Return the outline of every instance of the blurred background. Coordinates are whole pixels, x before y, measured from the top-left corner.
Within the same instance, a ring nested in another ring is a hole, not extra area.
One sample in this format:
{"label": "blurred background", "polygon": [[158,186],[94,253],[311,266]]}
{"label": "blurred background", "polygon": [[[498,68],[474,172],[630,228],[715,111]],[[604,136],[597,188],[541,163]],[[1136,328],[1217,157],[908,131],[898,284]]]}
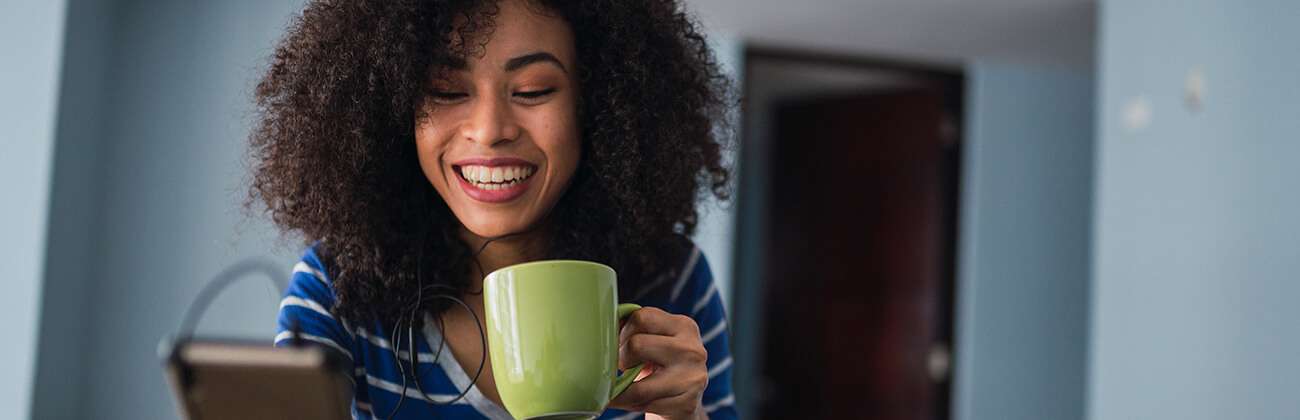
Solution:
{"label": "blurred background", "polygon": [[[686,6],[699,16],[744,98],[732,160],[739,170],[735,202],[702,204],[706,215],[696,238],[714,269],[730,313],[737,404],[746,418],[1031,419],[1300,419],[1300,202],[1294,158],[1300,155],[1300,25],[1300,4],[1293,0],[845,0],[691,0]],[[246,136],[252,121],[251,90],[276,40],[303,1],[2,0],[0,8],[0,262],[0,327],[10,344],[0,347],[0,418],[101,419],[175,418],[156,350],[205,280],[242,257],[267,256],[290,268],[301,249],[240,207],[247,183]],[[199,328],[205,335],[272,339],[279,292],[265,282],[249,280],[220,296]]]}

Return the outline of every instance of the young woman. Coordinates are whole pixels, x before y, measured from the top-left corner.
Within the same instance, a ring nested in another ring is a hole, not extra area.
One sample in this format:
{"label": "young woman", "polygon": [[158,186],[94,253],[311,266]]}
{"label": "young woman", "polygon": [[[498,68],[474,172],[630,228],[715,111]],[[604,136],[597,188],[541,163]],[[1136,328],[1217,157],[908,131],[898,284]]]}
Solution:
{"label": "young woman", "polygon": [[487,272],[520,262],[556,258],[595,260],[617,269],[621,301],[645,305],[630,318],[620,333],[620,366],[646,363],[649,372],[612,402],[601,418],[660,417],[670,419],[735,418],[724,311],[705,259],[686,237],[696,228],[696,198],[707,192],[724,199],[729,172],[720,164],[720,139],[728,87],[696,25],[673,0],[502,1],[322,0],[310,2],[278,46],[256,93],[260,120],[252,137],[253,183],[250,203],[263,203],[277,226],[309,243],[280,307],[278,345],[286,345],[294,329],[301,339],[339,351],[353,363],[355,418],[505,418],[478,327],[483,317],[482,280]]}

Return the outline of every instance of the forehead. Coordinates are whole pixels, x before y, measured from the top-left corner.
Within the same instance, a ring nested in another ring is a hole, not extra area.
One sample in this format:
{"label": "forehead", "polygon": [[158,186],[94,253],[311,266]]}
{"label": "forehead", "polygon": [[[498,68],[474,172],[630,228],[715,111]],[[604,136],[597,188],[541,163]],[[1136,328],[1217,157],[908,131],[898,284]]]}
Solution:
{"label": "forehead", "polygon": [[491,19],[491,25],[479,35],[483,44],[479,54],[471,54],[463,58],[463,63],[453,63],[453,67],[464,67],[471,70],[487,68],[499,69],[511,58],[538,52],[547,52],[554,55],[566,64],[573,62],[575,55],[573,33],[567,22],[557,15],[541,6],[518,0],[504,0],[499,3],[499,11]]}

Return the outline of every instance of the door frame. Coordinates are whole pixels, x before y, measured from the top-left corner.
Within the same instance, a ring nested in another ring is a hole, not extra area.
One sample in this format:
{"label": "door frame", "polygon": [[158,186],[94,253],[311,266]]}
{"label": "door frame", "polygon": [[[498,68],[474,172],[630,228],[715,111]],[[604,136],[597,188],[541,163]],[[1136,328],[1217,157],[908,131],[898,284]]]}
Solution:
{"label": "door frame", "polygon": [[951,168],[951,173],[944,173],[947,202],[944,211],[947,228],[944,234],[948,239],[943,250],[942,284],[945,291],[941,304],[947,324],[942,330],[942,340],[949,344],[947,385],[940,394],[939,418],[951,418],[956,354],[956,271],[960,216],[961,176],[964,147],[966,77],[962,66],[847,53],[746,43],[743,49],[740,117],[737,132],[741,142],[738,164],[733,268],[734,278],[738,280],[732,290],[731,333],[733,341],[732,350],[736,366],[732,380],[739,412],[755,412],[765,389],[758,372],[763,356],[763,313],[765,289],[760,261],[766,256],[766,188],[770,174],[766,167],[771,147],[766,136],[755,129],[757,118],[750,109],[772,105],[751,103],[755,86],[754,69],[765,62],[795,63],[844,70],[905,75],[935,88],[942,93],[950,125],[945,136],[952,139],[946,158],[953,161],[944,167]]}

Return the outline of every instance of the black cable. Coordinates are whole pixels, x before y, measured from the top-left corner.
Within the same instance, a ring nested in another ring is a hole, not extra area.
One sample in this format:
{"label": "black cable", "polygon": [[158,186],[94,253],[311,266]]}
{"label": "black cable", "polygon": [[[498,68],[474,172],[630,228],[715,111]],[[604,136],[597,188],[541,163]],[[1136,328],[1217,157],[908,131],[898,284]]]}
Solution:
{"label": "black cable", "polygon": [[[232,284],[251,273],[261,273],[266,275],[279,292],[283,293],[287,289],[283,274],[273,262],[262,258],[253,258],[238,262],[220,272],[204,285],[186,310],[177,337],[177,342],[187,341],[192,338],[195,328],[216,296]],[[486,334],[482,321],[467,303],[457,297],[447,294],[432,295],[432,299],[448,299],[463,307],[473,318],[480,334],[481,350],[480,364],[470,384],[453,399],[446,402],[436,401],[423,390],[419,381],[418,356],[413,338],[414,319],[423,303],[423,292],[422,275],[417,270],[417,278],[420,282],[417,296],[408,325],[408,360],[417,390],[432,403],[442,405],[455,403],[467,395],[480,378],[486,364],[487,350]],[[403,380],[402,390],[396,405],[387,418],[391,420],[398,412],[405,398],[408,387],[407,374],[398,355],[401,345],[400,326],[403,322],[399,317],[390,336],[394,359]],[[486,275],[477,257],[494,241],[523,233],[523,232],[488,238],[471,257],[480,274]],[[443,332],[433,363],[438,361],[447,340]],[[295,320],[291,329],[292,339],[297,341],[298,331]],[[437,317],[440,330],[445,331],[440,313]],[[430,285],[430,288],[454,289],[444,285]],[[468,294],[482,294],[482,285],[479,290]]]}
{"label": "black cable", "polygon": [[[422,265],[424,247],[421,245],[417,262],[417,295],[408,319],[407,350],[408,354],[407,361],[411,369],[411,378],[420,394],[430,403],[436,405],[450,405],[464,398],[479,380],[486,365],[486,359],[488,350],[485,330],[481,320],[468,304],[462,300],[449,294],[438,294],[431,296],[431,299],[448,299],[462,306],[472,317],[480,334],[481,347],[480,364],[469,384],[454,398],[446,402],[438,401],[423,390],[420,378],[418,347],[414,339],[415,320],[424,301],[423,293],[426,288],[423,284]],[[401,336],[399,332],[403,319],[399,317],[390,336],[390,344],[395,364],[397,365],[402,379],[402,389],[397,403],[386,419],[392,420],[399,411],[405,398],[408,385],[407,370],[403,367],[399,353],[401,349]],[[486,274],[477,258],[491,242],[519,234],[515,233],[487,239],[471,256],[471,260],[476,266],[481,276]],[[430,363],[437,364],[446,343],[445,330],[440,312],[436,317],[439,323],[440,337],[439,347]],[[427,286],[433,289],[441,288],[454,291],[453,287],[437,284]],[[477,292],[465,292],[468,294],[479,295],[483,293],[482,284]]]}
{"label": "black cable", "polygon": [[[479,276],[486,276],[487,274],[484,270],[481,263],[478,258],[478,257],[486,248],[489,244],[501,238],[502,237],[487,238],[477,251],[471,254],[470,258],[477,268]],[[476,295],[482,295],[484,285],[480,284],[479,290],[476,292],[467,292],[467,294]]]}
{"label": "black cable", "polygon": [[[426,399],[435,404],[442,405],[452,404],[461,399],[474,387],[481,375],[485,367],[488,349],[487,348],[486,336],[484,328],[480,319],[467,303],[460,299],[447,295],[437,295],[433,298],[442,298],[452,300],[460,305],[471,314],[474,319],[480,334],[482,350],[480,360],[480,364],[474,376],[466,387],[454,398],[445,402],[440,402],[433,399],[424,391],[417,375],[415,379],[417,389]],[[412,350],[410,359],[415,360],[414,350]],[[446,339],[445,332],[441,335],[443,342]]]}
{"label": "black cable", "polygon": [[398,401],[394,408],[387,417],[387,420],[392,420],[399,410],[405,398],[408,387],[406,374],[401,364],[401,361],[397,353],[400,348],[400,335],[396,332],[400,331],[401,319],[399,318],[396,323],[390,336],[390,347],[392,347],[394,361],[398,368],[403,381],[402,388]]}
{"label": "black cable", "polygon": [[[178,342],[187,341],[191,338],[198,323],[213,299],[228,286],[252,273],[258,273],[265,274],[276,287],[279,292],[283,293],[286,289],[284,281],[285,277],[275,264],[263,258],[250,258],[236,263],[228,267],[212,278],[199,292],[186,310],[178,335]],[[297,331],[292,332],[296,338]]]}
{"label": "black cable", "polygon": [[[478,257],[486,248],[490,244],[496,241],[532,232],[530,231],[517,232],[493,237],[486,238],[484,242],[480,246],[477,251],[471,254],[470,258],[478,270],[480,276],[485,277],[488,273],[484,270]],[[483,286],[481,283],[478,292],[466,292],[466,294],[475,295],[481,295],[483,292]]]}
{"label": "black cable", "polygon": [[434,359],[435,361],[438,360],[445,347],[446,342],[445,331],[445,323],[440,313],[436,317],[438,324],[438,330],[440,333],[440,338],[438,350],[435,352]]}
{"label": "black cable", "polygon": [[[190,398],[190,389],[194,381],[191,367],[180,358],[178,349],[192,339],[198,323],[215,297],[230,285],[251,273],[265,274],[280,293],[285,292],[284,276],[274,263],[262,258],[250,258],[236,263],[224,269],[207,282],[187,307],[175,339],[171,344],[168,359],[177,367],[181,391],[186,399]],[[298,324],[293,322],[290,329],[294,343],[298,342]]]}
{"label": "black cable", "polygon": [[[446,299],[454,302],[466,310],[472,317],[480,334],[481,349],[480,364],[469,384],[454,398],[446,402],[438,401],[423,390],[420,378],[418,347],[414,339],[415,320],[424,301],[423,293],[426,288],[423,284],[422,265],[424,247],[421,245],[417,262],[417,295],[413,303],[407,324],[407,361],[411,368],[411,377],[418,391],[430,404],[441,405],[452,404],[464,398],[480,378],[485,367],[488,349],[485,329],[481,319],[466,302],[452,295],[443,293],[432,295],[430,299]],[[403,382],[402,389],[398,402],[387,418],[391,420],[396,414],[405,398],[408,387],[407,374],[399,355],[401,350],[400,329],[403,319],[399,317],[390,336],[390,345]],[[486,275],[478,258],[489,244],[498,240],[524,233],[520,232],[489,238],[470,257],[481,275]],[[446,343],[445,329],[441,313],[435,315],[439,325],[440,337],[439,346],[431,363],[436,364],[441,356]],[[440,288],[455,291],[452,286],[434,284],[426,287],[434,289]],[[483,293],[482,284],[477,292],[466,292],[466,294],[479,295]]]}

